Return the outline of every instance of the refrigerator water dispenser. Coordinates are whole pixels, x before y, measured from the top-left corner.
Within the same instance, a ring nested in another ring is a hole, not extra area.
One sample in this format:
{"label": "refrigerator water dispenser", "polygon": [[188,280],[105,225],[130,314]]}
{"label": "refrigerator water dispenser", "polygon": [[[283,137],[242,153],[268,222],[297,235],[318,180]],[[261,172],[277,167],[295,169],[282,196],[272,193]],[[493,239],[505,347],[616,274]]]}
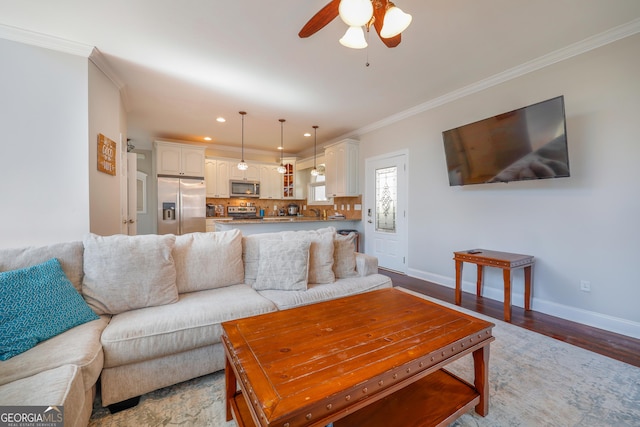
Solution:
{"label": "refrigerator water dispenser", "polygon": [[175,203],[165,202],[163,202],[163,220],[175,220]]}

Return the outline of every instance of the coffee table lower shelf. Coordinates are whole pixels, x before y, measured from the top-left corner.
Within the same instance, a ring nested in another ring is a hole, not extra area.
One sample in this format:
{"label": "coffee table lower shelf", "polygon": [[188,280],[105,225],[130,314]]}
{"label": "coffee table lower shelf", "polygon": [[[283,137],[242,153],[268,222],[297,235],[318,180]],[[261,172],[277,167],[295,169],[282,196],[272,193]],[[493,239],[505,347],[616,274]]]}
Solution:
{"label": "coffee table lower shelf", "polygon": [[[443,369],[440,369],[382,399],[360,409],[345,417],[333,422],[333,427],[360,427],[365,425],[369,427],[415,427],[446,426],[465,413],[479,403],[480,395],[472,385]],[[239,427],[251,427],[255,425],[245,399],[240,391],[235,395],[231,404],[235,419]]]}

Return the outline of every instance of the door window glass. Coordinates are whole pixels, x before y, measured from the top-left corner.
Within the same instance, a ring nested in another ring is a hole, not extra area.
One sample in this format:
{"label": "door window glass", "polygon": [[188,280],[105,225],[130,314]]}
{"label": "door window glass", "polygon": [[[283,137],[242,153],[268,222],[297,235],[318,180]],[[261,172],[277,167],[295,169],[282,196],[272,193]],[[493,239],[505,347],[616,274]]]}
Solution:
{"label": "door window glass", "polygon": [[397,196],[397,166],[379,169],[376,169],[375,177],[376,209],[375,225],[376,231],[394,233],[396,232]]}

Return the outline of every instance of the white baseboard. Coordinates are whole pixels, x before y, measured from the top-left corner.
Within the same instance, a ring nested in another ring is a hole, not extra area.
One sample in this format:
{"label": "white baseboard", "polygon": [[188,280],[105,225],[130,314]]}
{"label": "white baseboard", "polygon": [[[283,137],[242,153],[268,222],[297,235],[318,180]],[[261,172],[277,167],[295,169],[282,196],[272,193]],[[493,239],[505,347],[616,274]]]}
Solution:
{"label": "white baseboard", "polygon": [[[532,310],[578,323],[631,337],[636,339],[640,339],[640,323],[635,322],[595,312],[560,304],[550,301],[539,299],[534,296],[531,305]],[[455,288],[455,278],[426,272],[420,270],[409,268],[407,274],[409,276],[424,280],[451,288]],[[483,297],[499,301],[504,301],[504,293],[502,289],[490,288],[483,288]],[[512,295],[512,305],[520,307],[524,307],[524,298],[523,294],[514,292]],[[462,286],[463,292],[476,293],[476,282],[463,281]]]}

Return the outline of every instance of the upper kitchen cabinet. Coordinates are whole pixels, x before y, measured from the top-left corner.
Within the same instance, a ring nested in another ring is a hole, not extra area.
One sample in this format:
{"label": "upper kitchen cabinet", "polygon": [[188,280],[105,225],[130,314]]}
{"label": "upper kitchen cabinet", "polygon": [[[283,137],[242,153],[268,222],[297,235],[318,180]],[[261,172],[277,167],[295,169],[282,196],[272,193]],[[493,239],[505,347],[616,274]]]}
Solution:
{"label": "upper kitchen cabinet", "polygon": [[164,175],[172,175],[198,177],[203,177],[205,174],[205,151],[204,147],[196,147],[185,144],[170,143],[157,141],[155,142],[156,150],[156,162],[157,174]]}
{"label": "upper kitchen cabinet", "polygon": [[260,199],[282,199],[282,176],[277,170],[277,166],[274,164],[262,164],[260,167]]}
{"label": "upper kitchen cabinet", "polygon": [[206,193],[206,197],[217,198],[229,198],[229,176],[230,162],[226,160],[207,158],[205,161],[205,171]]}
{"label": "upper kitchen cabinet", "polygon": [[247,170],[239,170],[237,167],[237,163],[230,162],[230,179],[235,180],[260,181],[260,168],[259,164],[247,162],[248,167]]}
{"label": "upper kitchen cabinet", "polygon": [[346,139],[325,148],[325,171],[326,193],[327,197],[347,197],[359,195],[358,182],[359,146],[359,142],[351,139]]}
{"label": "upper kitchen cabinet", "polygon": [[298,172],[295,158],[283,158],[283,165],[285,169],[285,173],[282,176],[282,197],[285,199],[305,199],[305,189],[300,180],[300,172]]}

